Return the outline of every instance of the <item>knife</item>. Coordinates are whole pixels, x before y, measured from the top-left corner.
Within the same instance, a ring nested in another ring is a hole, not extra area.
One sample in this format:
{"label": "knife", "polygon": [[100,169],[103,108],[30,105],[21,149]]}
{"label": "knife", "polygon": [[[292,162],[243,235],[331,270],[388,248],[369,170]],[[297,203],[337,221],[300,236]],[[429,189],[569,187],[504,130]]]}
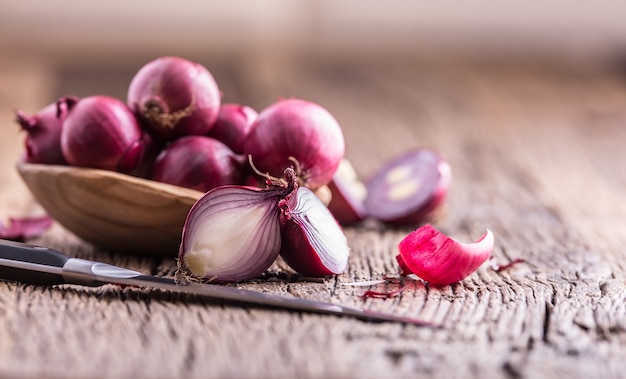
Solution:
{"label": "knife", "polygon": [[431,324],[422,320],[354,307],[254,291],[222,285],[199,283],[178,284],[174,279],[145,275],[139,272],[101,262],[70,257],[50,248],[0,239],[0,280],[5,280],[30,284],[41,285],[71,284],[95,287],[110,284],[158,289],[262,306],[279,308],[305,312],[343,316],[349,316],[368,321],[387,322],[394,322],[424,326]]}

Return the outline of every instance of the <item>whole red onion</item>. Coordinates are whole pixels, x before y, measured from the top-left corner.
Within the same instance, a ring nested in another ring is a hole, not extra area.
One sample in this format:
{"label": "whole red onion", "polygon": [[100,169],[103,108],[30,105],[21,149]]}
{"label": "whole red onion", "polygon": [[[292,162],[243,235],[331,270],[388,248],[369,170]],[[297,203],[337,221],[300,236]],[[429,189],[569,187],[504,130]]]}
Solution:
{"label": "whole red onion", "polygon": [[116,99],[105,96],[93,96],[79,100],[70,110],[64,122],[61,137],[61,147],[64,156],[69,165],[103,169],[132,174],[137,174],[138,170],[143,168],[152,144],[148,135],[141,129],[137,120],[126,104]]}
{"label": "whole red onion", "polygon": [[66,162],[63,156],[60,139],[63,121],[67,115],[69,110],[78,100],[78,98],[72,97],[65,97],[54,103],[43,108],[33,115],[28,115],[19,110],[15,110],[16,120],[27,135],[25,141],[26,154],[24,160],[31,163],[56,164],[65,164]]}
{"label": "whole red onion", "polygon": [[221,105],[217,120],[207,135],[216,139],[227,145],[230,149],[239,154],[243,153],[243,143],[252,126],[258,115],[256,111],[250,107],[231,103]]}
{"label": "whole red onion", "polygon": [[244,158],[235,155],[226,145],[215,139],[203,136],[187,136],[176,140],[167,146],[157,157],[153,169],[152,180],[194,189],[204,192],[221,185],[242,183],[242,175]]}
{"label": "whole red onion", "polygon": [[217,85],[211,73],[203,65],[178,57],[167,56],[155,59],[142,67],[133,78],[128,89],[127,102],[130,107],[144,122],[149,131],[158,139],[168,141],[187,135],[203,135],[207,133],[217,119],[221,101],[221,95]]}
{"label": "whole red onion", "polygon": [[285,169],[296,161],[299,166],[299,183],[313,190],[330,182],[345,152],[345,145],[342,131],[336,119],[325,109],[319,105],[308,101],[297,99],[286,99],[273,104],[261,112],[244,142],[244,155],[250,155],[253,163],[261,172],[267,172],[274,176],[280,176]]}

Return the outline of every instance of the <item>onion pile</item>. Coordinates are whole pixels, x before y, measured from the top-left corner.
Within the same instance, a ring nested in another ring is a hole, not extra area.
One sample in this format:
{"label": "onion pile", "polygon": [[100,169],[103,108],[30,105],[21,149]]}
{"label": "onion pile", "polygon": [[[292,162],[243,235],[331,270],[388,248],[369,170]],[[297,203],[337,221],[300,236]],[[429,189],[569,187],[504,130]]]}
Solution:
{"label": "onion pile", "polygon": [[[346,148],[342,128],[330,112],[318,104],[301,99],[291,98],[277,101],[259,112],[248,106],[234,103],[222,104],[221,93],[213,76],[205,66],[182,58],[169,56],[157,58],[140,68],[129,84],[126,101],[102,95],[81,98],[64,97],[31,116],[16,110],[16,120],[26,133],[24,160],[31,163],[60,164],[110,170],[202,191],[206,193],[190,210],[184,226],[179,254],[179,270],[181,277],[222,282],[253,279],[264,271],[280,256],[296,271],[306,276],[325,276],[344,272],[348,262],[349,248],[340,224],[348,225],[370,217],[391,224],[422,224],[431,220],[444,202],[451,177],[449,165],[441,155],[429,149],[411,151],[387,163],[364,184],[344,156]],[[403,267],[412,263],[403,250]],[[323,193],[330,194],[323,203],[320,198]]]}
{"label": "onion pile", "polygon": [[300,99],[280,100],[258,113],[251,107],[234,103],[222,104],[220,91],[211,73],[203,65],[176,57],[160,57],[141,67],[130,82],[126,102],[102,94],[83,98],[64,97],[31,116],[16,110],[16,120],[27,134],[24,160],[31,163],[60,164],[109,170],[202,191],[206,193],[191,209],[184,226],[179,256],[180,272],[189,278],[225,282],[252,279],[264,271],[281,255],[295,271],[311,276],[326,276],[342,272],[347,265],[349,250],[346,238],[338,223],[317,194],[331,194],[327,187],[345,152],[343,133],[336,119],[320,105]]}

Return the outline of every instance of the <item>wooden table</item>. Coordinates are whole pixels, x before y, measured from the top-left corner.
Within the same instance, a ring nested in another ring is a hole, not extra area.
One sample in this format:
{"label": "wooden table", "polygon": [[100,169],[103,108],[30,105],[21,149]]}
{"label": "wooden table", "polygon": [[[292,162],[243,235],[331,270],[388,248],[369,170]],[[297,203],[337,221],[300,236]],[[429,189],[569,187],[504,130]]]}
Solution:
{"label": "wooden table", "polygon": [[[539,64],[453,63],[426,60],[312,59],[292,55],[285,58],[241,57],[202,61],[213,71],[228,101],[238,101],[260,109],[281,97],[297,96],[325,105],[343,125],[347,142],[347,156],[364,178],[389,158],[416,146],[433,147],[447,156],[454,174],[444,217],[435,224],[442,232],[468,243],[490,228],[496,237],[495,258],[502,264],[519,257],[527,261],[499,274],[485,265],[461,283],[437,288],[418,283],[395,299],[360,299],[364,289],[341,284],[397,275],[396,244],[413,228],[389,228],[370,221],[345,229],[353,252],[346,273],[321,281],[262,280],[240,286],[278,294],[358,306],[424,319],[443,325],[440,329],[383,323],[377,324],[350,319],[249,307],[173,294],[110,286],[92,289],[68,286],[42,287],[0,282],[0,377],[7,378],[417,378],[558,378],[623,378],[626,355],[626,148],[626,79],[621,70],[602,65],[580,68]],[[15,106],[31,112],[62,94],[84,95],[103,93],[124,98],[128,81],[140,63],[81,69],[30,64],[4,64],[0,73],[0,219],[42,213],[13,169],[23,147],[11,114]],[[174,251],[171,258],[123,255],[87,244],[57,225],[32,242],[47,245],[77,257],[97,259],[155,275],[172,276],[175,270]]]}

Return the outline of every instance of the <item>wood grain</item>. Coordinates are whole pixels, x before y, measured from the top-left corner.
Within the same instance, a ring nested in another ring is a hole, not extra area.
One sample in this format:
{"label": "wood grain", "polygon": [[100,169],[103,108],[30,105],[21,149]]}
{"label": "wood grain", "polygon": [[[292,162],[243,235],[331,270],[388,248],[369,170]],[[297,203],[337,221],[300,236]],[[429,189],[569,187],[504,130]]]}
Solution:
{"label": "wood grain", "polygon": [[175,258],[187,214],[195,202],[202,196],[202,192],[161,183],[103,170],[36,164],[18,163],[17,170],[35,198],[48,214],[66,228],[86,241],[112,251],[164,255]]}
{"label": "wood grain", "polygon": [[[499,274],[486,265],[461,283],[437,288],[418,282],[395,299],[361,299],[364,288],[346,286],[341,283],[397,275],[396,244],[411,228],[388,228],[370,220],[346,230],[352,251],[348,272],[322,281],[296,280],[279,261],[263,279],[239,285],[251,289],[358,306],[426,319],[442,325],[439,329],[362,322],[356,320],[255,308],[173,294],[110,286],[93,289],[62,286],[47,288],[0,282],[0,377],[15,378],[271,378],[451,378],[474,377],[503,378],[622,378],[626,347],[626,233],[624,191],[626,184],[626,82],[619,72],[600,66],[582,72],[557,66],[427,62],[422,60],[334,60],[295,57],[252,61],[243,59],[211,66],[227,101],[239,101],[260,109],[280,97],[298,96],[325,105],[343,125],[348,145],[347,157],[364,178],[385,160],[415,146],[434,147],[446,155],[453,169],[453,182],[444,215],[435,226],[463,243],[474,239],[488,226],[497,238],[494,256],[501,263],[520,257],[527,261]],[[34,242],[63,250],[73,256],[98,259],[156,275],[173,276],[176,261],[101,249],[80,240],[58,225]],[[2,171],[13,170],[14,151],[2,153]],[[2,117],[2,139],[18,139],[10,132],[9,117]],[[8,205],[0,210],[1,218],[29,208]],[[1,193],[18,202],[29,195],[12,190]]]}

